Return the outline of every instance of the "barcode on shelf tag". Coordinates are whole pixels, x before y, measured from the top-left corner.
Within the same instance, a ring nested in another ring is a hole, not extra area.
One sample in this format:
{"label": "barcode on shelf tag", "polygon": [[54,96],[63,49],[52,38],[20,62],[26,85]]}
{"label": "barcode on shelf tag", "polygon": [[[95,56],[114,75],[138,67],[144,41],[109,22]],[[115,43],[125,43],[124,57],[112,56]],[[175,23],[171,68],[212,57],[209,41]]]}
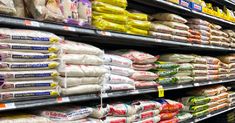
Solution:
{"label": "barcode on shelf tag", "polygon": [[194,86],[199,86],[199,83],[194,83]]}
{"label": "barcode on shelf tag", "polygon": [[0,103],[0,110],[8,109],[12,109],[16,108],[15,105],[15,103]]}
{"label": "barcode on shelf tag", "polygon": [[183,85],[178,85],[177,88],[183,88]]}
{"label": "barcode on shelf tag", "polygon": [[26,21],[25,19],[24,24],[27,26],[40,27],[40,26],[39,22],[27,20]]}
{"label": "barcode on shelf tag", "polygon": [[64,30],[70,31],[74,31],[73,32],[77,30],[73,27],[64,26],[64,28],[63,26]]}
{"label": "barcode on shelf tag", "polygon": [[163,86],[159,85],[161,86],[158,86],[158,97],[164,97],[164,90]]}
{"label": "barcode on shelf tag", "polygon": [[70,102],[70,101],[69,97],[58,97],[57,99],[57,103]]}
{"label": "barcode on shelf tag", "polygon": [[112,36],[110,32],[104,31],[100,31],[100,34],[104,36]]}

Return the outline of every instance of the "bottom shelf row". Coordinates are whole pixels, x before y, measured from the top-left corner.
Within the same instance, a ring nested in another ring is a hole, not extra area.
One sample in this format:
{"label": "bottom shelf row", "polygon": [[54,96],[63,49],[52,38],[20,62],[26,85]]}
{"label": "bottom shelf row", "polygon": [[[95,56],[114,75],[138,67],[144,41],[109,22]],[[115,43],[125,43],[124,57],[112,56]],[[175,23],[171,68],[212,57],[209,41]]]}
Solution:
{"label": "bottom shelf row", "polygon": [[[185,122],[190,123],[199,122],[209,118],[234,109],[235,101],[235,91],[232,91],[234,87],[226,87],[222,85],[212,85],[214,86],[202,87],[192,90],[186,92],[183,97],[171,99],[158,98],[154,95],[132,96],[134,97],[108,99],[101,102],[97,101],[89,102],[82,102],[75,104],[71,104],[54,106],[31,109],[30,110],[26,109],[18,114],[1,114],[0,122],[6,123],[7,122],[25,122],[23,123],[32,122],[44,122],[42,123],[50,122],[59,122],[86,123],[172,123]],[[25,115],[21,113],[25,111]]]}

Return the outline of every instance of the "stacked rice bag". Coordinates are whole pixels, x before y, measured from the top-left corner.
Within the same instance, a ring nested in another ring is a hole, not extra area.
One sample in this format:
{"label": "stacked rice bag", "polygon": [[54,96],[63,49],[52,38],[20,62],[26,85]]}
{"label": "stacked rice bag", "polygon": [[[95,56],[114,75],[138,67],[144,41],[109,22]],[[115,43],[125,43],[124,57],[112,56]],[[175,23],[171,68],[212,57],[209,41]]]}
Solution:
{"label": "stacked rice bag", "polygon": [[88,107],[83,107],[75,105],[69,105],[67,106],[58,106],[43,108],[34,111],[34,114],[42,116],[48,119],[50,119],[51,122],[75,122],[79,123],[86,122],[94,122],[99,123],[100,121],[101,120],[90,118],[87,117],[92,114],[93,110],[92,108]]}
{"label": "stacked rice bag", "polygon": [[232,30],[223,30],[224,32],[228,34],[229,38],[228,36],[230,43],[230,47],[235,48],[235,32]]}
{"label": "stacked rice bag", "polygon": [[229,47],[230,45],[230,40],[227,33],[226,33],[222,31],[221,30],[221,26],[213,24],[212,23],[211,34],[210,44],[212,45],[225,47]]}
{"label": "stacked rice bag", "polygon": [[206,60],[207,70],[207,80],[216,80],[220,78],[219,74],[226,74],[226,70],[222,69],[220,69],[220,65],[218,64],[220,64],[220,60],[217,58],[212,57],[208,56],[203,56],[202,58]]}
{"label": "stacked rice bag", "polygon": [[155,67],[154,62],[159,58],[147,53],[133,50],[118,50],[111,53],[116,54],[122,56],[131,60],[132,60],[133,64],[132,65],[133,69],[135,70],[132,76],[131,77],[135,82],[135,87],[138,88],[144,88],[155,87],[157,86],[156,82],[154,82],[158,77],[158,75],[152,72],[148,71],[149,70]]}
{"label": "stacked rice bag", "polygon": [[104,60],[105,68],[109,71],[108,74],[105,75],[105,80],[103,84],[103,90],[106,91],[118,91],[127,90],[131,90],[135,89],[134,82],[134,80],[130,78],[133,75],[134,71],[131,67],[132,65],[132,61],[129,59],[121,56],[108,54],[105,54],[104,56]]}
{"label": "stacked rice bag", "polygon": [[229,68],[229,73],[227,77],[231,78],[235,78],[235,55],[233,54],[228,54],[230,55],[221,56],[217,57],[222,61],[220,62],[226,63],[222,65],[229,67],[227,68]]}
{"label": "stacked rice bag", "polygon": [[229,106],[228,93],[226,92],[227,90],[224,86],[220,85],[214,85],[216,86],[198,88],[187,93],[187,94],[192,95],[188,97],[184,97],[178,100],[183,103],[185,106],[183,110],[187,112],[191,112],[194,117],[200,117],[208,114],[209,113],[225,108]]}
{"label": "stacked rice bag", "polygon": [[1,67],[0,70],[1,81],[0,92],[1,101],[5,100],[9,100],[16,99],[14,100],[23,99],[43,97],[58,96],[60,92],[57,81],[52,80],[57,77],[59,74],[56,69],[59,63],[55,61],[58,57],[57,52],[59,51],[59,47],[55,44],[62,39],[51,33],[47,32],[28,30],[14,29],[0,28],[0,34],[4,36],[0,40]]}
{"label": "stacked rice bag", "polygon": [[60,58],[60,62],[61,64],[58,70],[60,72],[61,76],[57,78],[62,88],[62,94],[65,95],[81,94],[90,93],[100,92],[102,87],[101,85],[103,81],[103,77],[106,72],[107,74],[107,70],[102,66],[104,62],[102,58],[104,54],[104,52],[98,48],[87,44],[68,41],[66,40],[67,41],[60,42],[60,47],[61,51],[59,56]]}
{"label": "stacked rice bag", "polygon": [[235,106],[235,92],[233,91],[228,91],[228,95],[229,105],[231,107]]}
{"label": "stacked rice bag", "polygon": [[185,24],[187,21],[187,20],[177,15],[170,13],[157,13],[152,16],[154,21],[152,22],[150,34],[151,35],[157,38],[162,39],[178,41],[183,42],[187,42],[190,35],[189,31],[189,27]]}
{"label": "stacked rice bag", "polygon": [[219,79],[227,79],[229,76],[230,69],[228,64],[224,63],[221,61],[219,63]]}
{"label": "stacked rice bag", "polygon": [[125,0],[95,0],[93,1],[92,2],[92,25],[101,30],[108,30],[112,31],[125,32],[127,31],[126,26],[128,20],[127,11],[125,10],[127,5],[127,1]]}
{"label": "stacked rice bag", "polygon": [[127,33],[131,34],[144,35],[148,35],[149,30],[151,25],[151,22],[148,21],[148,15],[146,14],[144,14],[134,10],[130,11],[128,14],[127,29]]}
{"label": "stacked rice bag", "polygon": [[178,102],[172,100],[166,99],[159,99],[161,100],[157,100],[157,102],[161,103],[161,107],[160,108],[161,110],[159,116],[160,114],[160,119],[161,119],[159,123],[178,123],[179,120],[181,120],[177,118],[177,116],[182,108],[184,107],[184,105]]}
{"label": "stacked rice bag", "polygon": [[62,0],[64,1],[60,1],[60,7],[63,13],[62,13],[65,19],[64,22],[70,24],[82,26],[87,26],[91,25],[92,12],[91,3],[89,0]]}
{"label": "stacked rice bag", "polygon": [[193,43],[202,44],[209,44],[209,42],[211,35],[211,31],[210,26],[212,25],[208,22],[204,20],[196,18],[192,18],[194,19],[188,19],[187,25],[190,27],[190,33],[191,33],[190,35],[189,42]]}
{"label": "stacked rice bag", "polygon": [[55,0],[24,0],[28,11],[33,17],[34,18],[39,20],[43,20],[55,22],[62,22],[64,21],[64,17],[62,12],[60,8],[60,4],[59,1]]}

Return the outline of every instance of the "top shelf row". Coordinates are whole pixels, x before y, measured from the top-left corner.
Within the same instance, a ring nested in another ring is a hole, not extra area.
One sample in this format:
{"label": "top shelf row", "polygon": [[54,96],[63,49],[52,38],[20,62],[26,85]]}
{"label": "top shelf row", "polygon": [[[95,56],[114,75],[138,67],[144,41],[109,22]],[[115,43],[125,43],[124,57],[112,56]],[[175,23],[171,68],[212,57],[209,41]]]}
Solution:
{"label": "top shelf row", "polygon": [[[126,3],[120,3],[119,8],[114,8],[118,6],[111,3],[109,8],[103,0],[96,0],[102,3],[94,3],[92,6],[93,10],[92,14],[92,21],[96,28],[100,29],[108,25],[112,28],[120,26],[126,28],[128,34],[124,33],[109,31],[104,31],[98,30],[92,27],[86,28],[73,25],[72,26],[67,24],[46,22],[32,19],[26,19],[14,17],[6,16],[0,16],[0,23],[3,27],[18,28],[23,28],[39,30],[50,31],[60,35],[72,37],[76,39],[79,34],[79,40],[87,41],[104,44],[114,44],[132,46],[137,46],[154,47],[158,46],[169,47],[175,49],[177,48],[182,49],[199,50],[218,51],[235,52],[235,32],[233,33],[234,37],[227,34],[224,34],[223,30],[218,29],[214,29],[214,33],[207,35],[208,32],[212,32],[210,28],[207,31],[208,24],[201,26],[207,28],[205,30],[201,29],[195,29],[198,24],[192,25],[195,23],[187,23],[187,25],[183,23],[186,27],[185,31],[171,27],[171,23],[167,24],[161,22],[165,21],[157,19],[157,23],[151,23],[147,21],[140,20],[134,20],[138,17],[131,18],[132,21],[129,20],[130,19],[129,14],[122,16],[121,14],[117,16],[106,11],[108,13],[101,13],[105,10],[118,10],[118,9],[126,11]],[[207,14],[166,1],[162,0],[128,0],[128,9],[144,10],[140,8],[151,6],[156,9],[160,8],[167,9],[166,11],[174,13],[181,15],[186,15],[186,17],[194,18],[198,18],[226,27],[223,29],[235,29],[235,19],[227,20],[209,15]],[[153,28],[167,28],[168,33],[160,32],[156,30],[146,30],[144,24],[150,25],[151,27],[156,26]],[[152,36],[142,36],[137,34],[144,32],[150,33],[152,31]],[[192,32],[188,31],[188,29],[193,30],[194,29],[199,32],[199,34],[194,32],[193,39],[192,38]],[[133,10],[129,13],[136,16],[141,14]],[[38,8],[33,6],[27,6],[27,3],[26,6],[29,11],[33,8]],[[88,21],[84,21],[79,20],[81,23],[78,24],[90,23],[88,17]],[[49,14],[46,16],[45,14],[44,18],[51,19]],[[67,19],[70,24],[75,22],[73,22],[74,17],[72,20]],[[122,21],[126,19],[123,16],[128,16],[128,21]],[[110,16],[117,20],[109,20]],[[139,26],[138,23],[143,21],[149,23],[141,23]],[[18,4],[15,3],[16,11]],[[235,5],[232,2],[229,6]],[[229,2],[226,0],[222,0],[227,3]],[[54,19],[58,16],[54,16],[53,15]],[[118,22],[113,24],[113,21]],[[115,18],[116,17],[121,17],[123,18]],[[33,5],[37,5],[34,2]],[[107,14],[109,16],[104,16]],[[126,0],[119,0],[124,1]],[[124,22],[125,24],[121,23]]]}

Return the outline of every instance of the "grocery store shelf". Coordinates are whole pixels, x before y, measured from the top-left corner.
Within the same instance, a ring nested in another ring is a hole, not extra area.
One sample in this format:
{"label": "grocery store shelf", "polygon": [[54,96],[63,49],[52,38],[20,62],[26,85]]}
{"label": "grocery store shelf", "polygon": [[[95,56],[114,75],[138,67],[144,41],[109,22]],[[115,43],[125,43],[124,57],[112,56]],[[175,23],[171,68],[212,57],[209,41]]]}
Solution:
{"label": "grocery store shelf", "polygon": [[218,24],[224,27],[230,28],[231,29],[235,29],[235,24],[226,20],[221,19],[210,15],[208,15],[204,13],[192,10],[188,8],[186,8],[182,6],[169,2],[165,0],[130,0],[128,1],[132,1],[143,4],[144,5],[150,6],[163,9],[171,12],[176,13],[180,15],[184,15],[186,16],[199,18],[204,19],[213,23]]}
{"label": "grocery store shelf", "polygon": [[214,2],[223,6],[225,5],[226,7],[230,9],[235,10],[235,2],[233,2],[229,0],[218,0],[220,1],[216,0],[208,0]]}
{"label": "grocery store shelf", "polygon": [[166,40],[157,39],[153,37],[149,37],[136,35],[132,35],[123,33],[104,31],[97,30],[88,28],[84,28],[80,27],[63,25],[64,24],[51,23],[39,21],[27,19],[18,18],[6,16],[0,16],[0,25],[10,27],[17,28],[15,27],[22,28],[40,30],[46,31],[50,31],[57,34],[62,35],[78,38],[77,37],[83,41],[90,42],[94,42],[102,44],[104,43],[109,44],[120,44],[130,46],[154,47],[159,46],[163,46],[173,48],[178,48],[188,50],[188,49],[193,50],[198,50],[202,51],[203,50],[234,52],[235,48],[227,48],[215,46],[196,44]]}
{"label": "grocery store shelf", "polygon": [[[85,101],[94,100],[98,100],[101,98],[100,94],[95,94],[77,95],[61,97],[51,98],[45,98],[29,100],[15,101],[9,101],[0,103],[0,111],[12,110],[19,109],[30,108],[34,107],[43,106],[54,105],[64,103],[78,102]],[[235,79],[227,79],[229,80],[224,80],[212,81],[196,83],[181,84],[169,86],[170,85],[163,86],[165,91],[175,90],[180,89],[197,87],[202,86],[217,84],[227,83],[231,82],[235,82]],[[142,89],[125,91],[117,92],[102,93],[102,99],[103,98],[109,98],[122,97],[127,96],[144,94],[158,92],[157,89],[158,88],[149,88],[145,89]]]}

